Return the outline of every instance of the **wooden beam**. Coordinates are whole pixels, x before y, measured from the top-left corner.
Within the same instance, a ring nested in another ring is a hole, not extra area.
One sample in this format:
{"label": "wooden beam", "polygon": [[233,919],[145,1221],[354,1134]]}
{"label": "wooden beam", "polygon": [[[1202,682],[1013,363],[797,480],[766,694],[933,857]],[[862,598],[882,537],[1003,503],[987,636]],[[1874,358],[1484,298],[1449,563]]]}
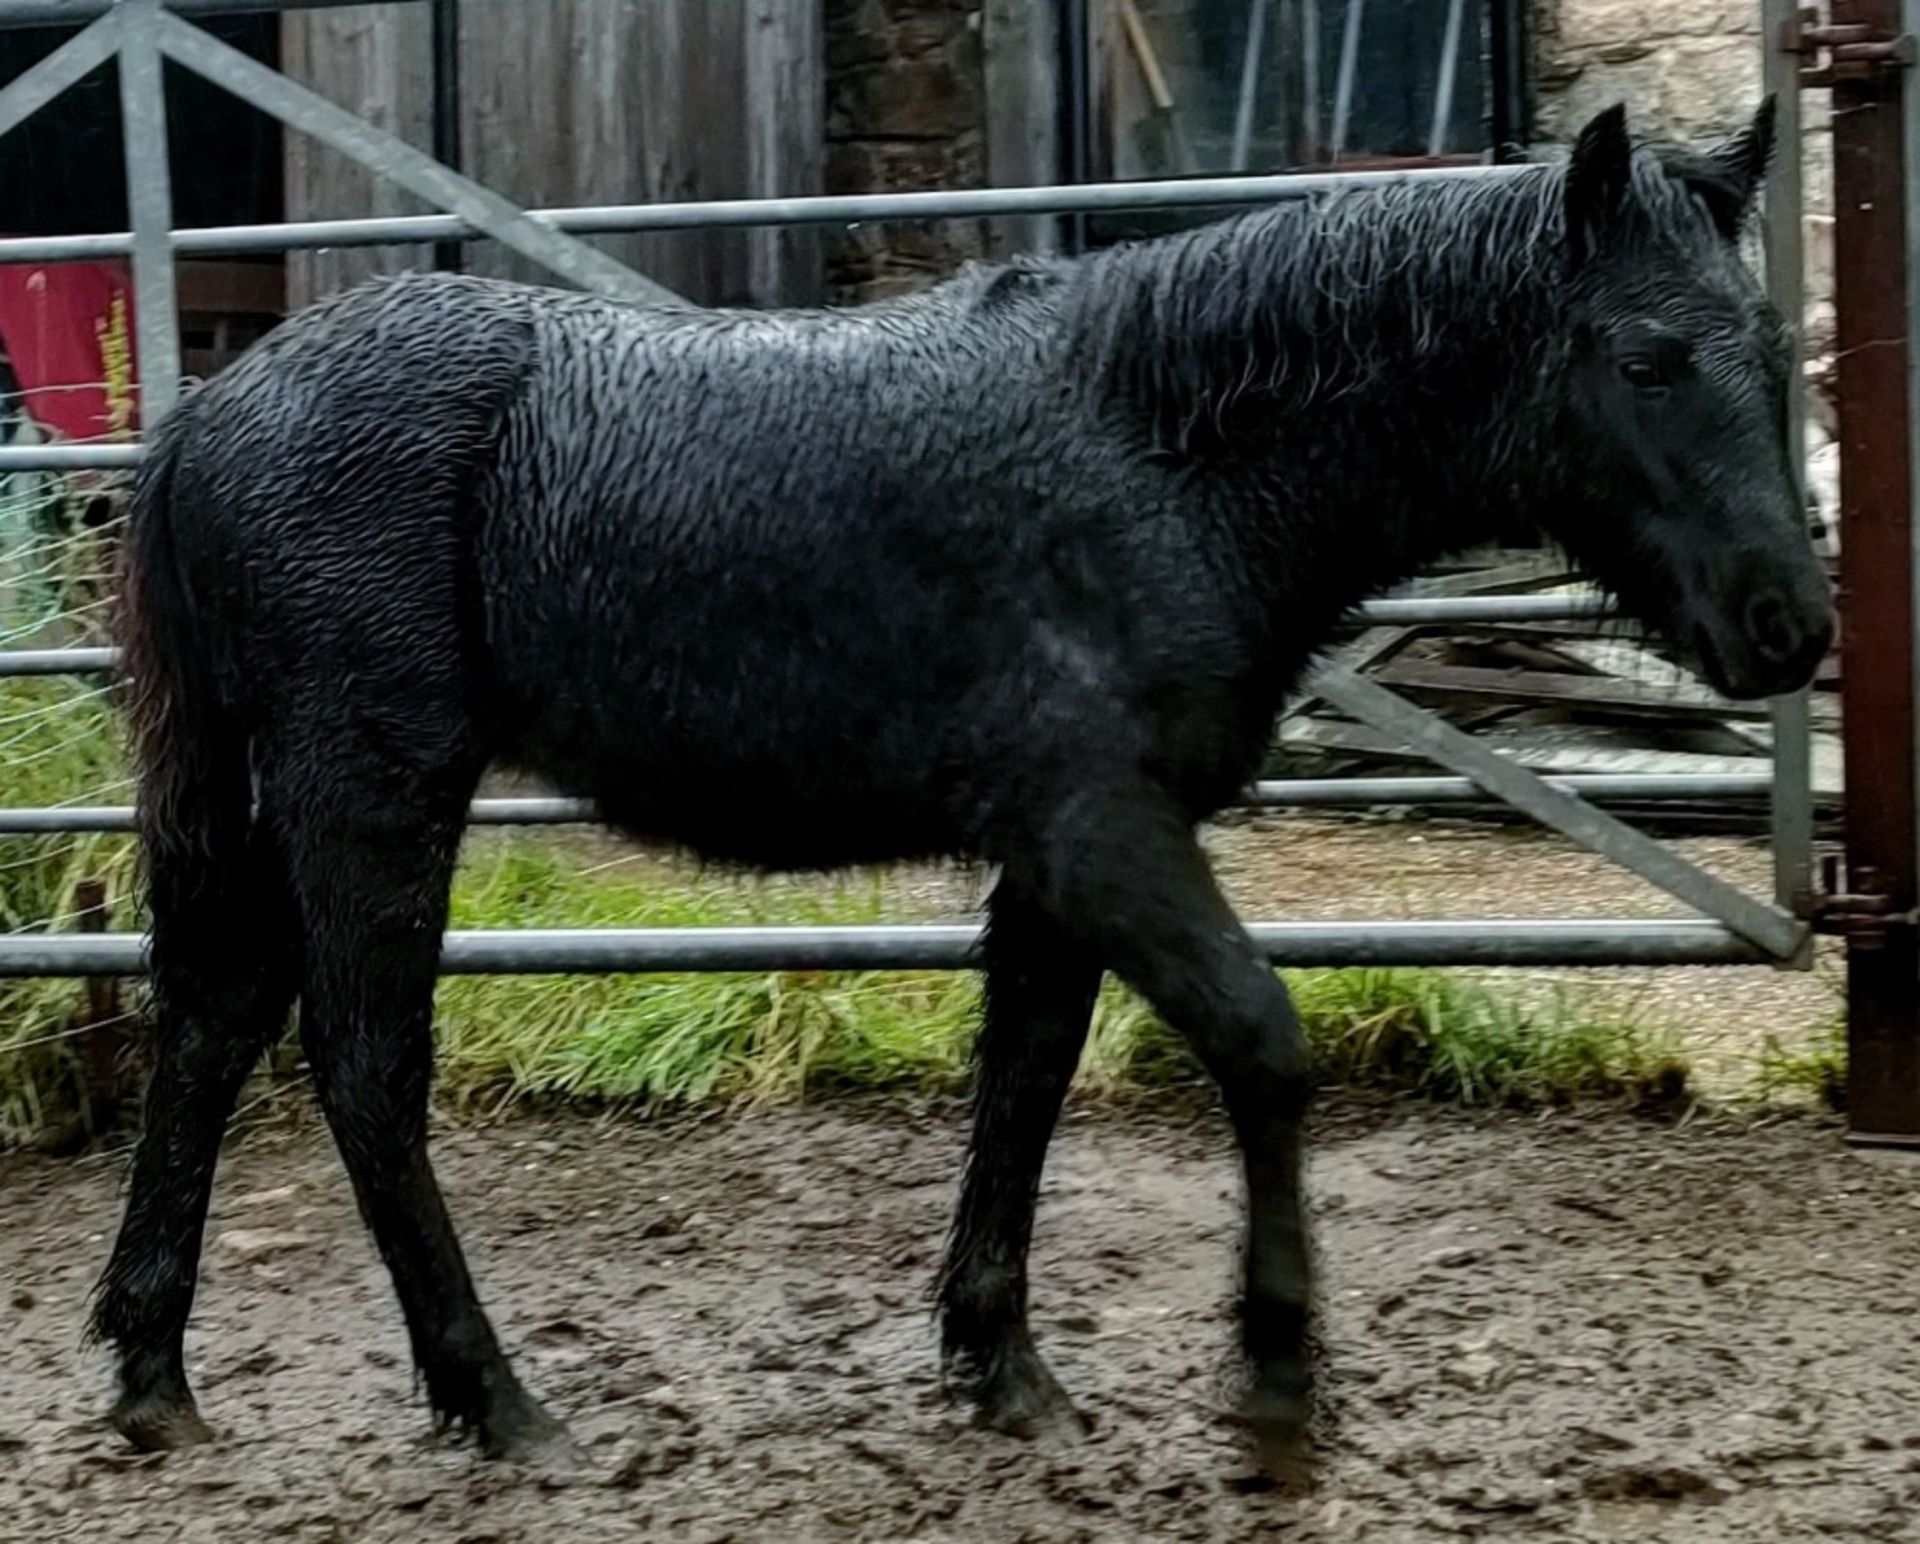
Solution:
{"label": "wooden beam", "polygon": [[[1552,707],[1671,719],[1767,721],[1770,712],[1765,701],[1735,702],[1703,686],[1679,683],[1668,686],[1650,686],[1610,677],[1524,670],[1502,670],[1396,660],[1373,673],[1381,684],[1406,693],[1481,703]],[[1829,706],[1826,720],[1835,721]]]}
{"label": "wooden beam", "polygon": [[[823,19],[820,0],[747,0],[743,49],[747,198],[815,196],[825,191],[825,65]],[[747,236],[748,298],[760,305],[812,304],[820,298],[824,280],[823,249],[818,228],[789,227],[753,231]]]}
{"label": "wooden beam", "polygon": [[[1061,88],[1057,7],[1033,5],[1030,0],[989,0],[982,10],[982,50],[987,180],[995,188],[1043,185],[1065,181],[1060,140]],[[1052,216],[1027,216],[1000,222],[1007,244],[1016,251],[1049,252],[1058,247],[1059,220]]]}

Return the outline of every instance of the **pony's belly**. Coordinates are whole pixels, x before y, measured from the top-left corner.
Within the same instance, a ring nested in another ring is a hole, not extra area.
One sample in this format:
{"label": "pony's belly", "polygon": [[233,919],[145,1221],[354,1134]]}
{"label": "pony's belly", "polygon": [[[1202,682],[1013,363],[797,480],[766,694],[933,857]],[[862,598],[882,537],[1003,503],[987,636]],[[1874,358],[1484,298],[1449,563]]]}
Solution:
{"label": "pony's belly", "polygon": [[753,765],[720,759],[664,755],[600,760],[593,766],[537,753],[516,759],[567,795],[594,800],[609,825],[645,842],[671,844],[715,860],[774,870],[835,868],[967,852],[971,844],[956,825],[940,792],[914,780],[872,777],[872,768],[844,765],[815,776],[802,758]]}
{"label": "pony's belly", "polygon": [[883,863],[962,852],[967,845],[936,812],[920,807],[867,800],[856,803],[840,799],[796,797],[790,790],[758,786],[711,790],[702,797],[661,798],[629,789],[597,799],[610,824],[642,840],[669,843],[715,860],[770,870],[811,870]]}

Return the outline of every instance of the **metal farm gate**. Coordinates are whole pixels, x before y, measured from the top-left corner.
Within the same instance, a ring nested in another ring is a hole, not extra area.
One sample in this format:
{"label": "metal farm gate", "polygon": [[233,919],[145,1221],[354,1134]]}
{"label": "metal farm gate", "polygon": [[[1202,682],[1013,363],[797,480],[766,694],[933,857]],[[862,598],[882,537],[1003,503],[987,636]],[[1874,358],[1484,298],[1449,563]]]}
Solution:
{"label": "metal farm gate", "polygon": [[[1785,315],[1802,315],[1801,89],[1832,90],[1836,173],[1847,841],[1846,866],[1815,875],[1808,699],[1774,702],[1772,776],[1537,775],[1351,668],[1329,665],[1312,679],[1311,692],[1439,764],[1449,776],[1265,781],[1246,791],[1251,806],[1360,806],[1500,800],[1652,882],[1699,913],[1679,920],[1254,921],[1249,930],[1275,965],[1564,965],[1757,964],[1809,969],[1816,928],[1845,933],[1849,955],[1850,1104],[1855,1140],[1920,1146],[1920,949],[1917,938],[1913,496],[1910,281],[1909,162],[1920,166],[1920,92],[1906,90],[1920,0],[1834,0],[1826,20],[1782,0],[1762,0],[1766,84],[1779,93],[1781,145],[1766,188],[1766,282]],[[212,36],[190,17],[344,4],[337,0],[0,0],[0,27],[89,22],[59,49],[0,90],[0,134],[112,59],[118,61],[132,230],[117,234],[0,239],[0,264],[131,257],[143,409],[153,422],[174,402],[181,376],[174,257],[493,239],[580,287],[643,303],[667,292],[578,238],[591,234],[1242,206],[1418,176],[1500,178],[1520,171],[1507,165],[874,195],[759,199],[528,211]],[[172,60],[445,212],[431,215],[172,230],[161,61]],[[910,925],[465,931],[446,936],[446,973],[962,969],[975,958],[976,927]],[[1600,808],[1595,801],[1751,797],[1767,785],[1775,882],[1771,898],[1744,893]],[[143,969],[138,935],[61,930],[46,922],[0,934],[0,976],[132,977]],[[1355,623],[1397,625],[1534,621],[1597,613],[1597,597],[1538,596],[1378,601],[1359,609]],[[0,793],[0,835],[131,831],[129,806],[12,807]],[[0,472],[126,469],[138,463],[138,445],[0,446]],[[102,674],[114,666],[108,648],[0,650],[0,676]],[[591,822],[592,808],[567,799],[477,800],[475,824]],[[1791,434],[1797,461],[1803,453],[1797,397]]]}

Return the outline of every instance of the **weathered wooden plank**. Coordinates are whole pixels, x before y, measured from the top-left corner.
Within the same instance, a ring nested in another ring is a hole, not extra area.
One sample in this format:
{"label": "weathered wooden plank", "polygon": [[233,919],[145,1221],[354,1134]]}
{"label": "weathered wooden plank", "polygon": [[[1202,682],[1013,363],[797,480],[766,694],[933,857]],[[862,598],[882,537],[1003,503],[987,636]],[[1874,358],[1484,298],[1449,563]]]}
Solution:
{"label": "weathered wooden plank", "polygon": [[[287,74],[412,144],[425,147],[430,139],[430,58],[427,10],[421,6],[372,5],[285,13],[281,25],[281,67]],[[342,155],[290,131],[285,138],[285,203],[289,220],[426,213],[419,200],[385,185]],[[300,252],[287,256],[287,300],[293,308],[375,274],[428,264],[427,248],[393,247]]]}
{"label": "weathered wooden plank", "polygon": [[[1505,562],[1424,576],[1390,592],[1396,597],[1445,598],[1484,594],[1524,593],[1562,576],[1562,566],[1549,561],[1544,557],[1530,554]],[[1369,669],[1386,660],[1429,628],[1385,626],[1367,629],[1329,655],[1332,662],[1356,669]],[[1286,719],[1300,718],[1316,710],[1321,701],[1309,693],[1287,708]]]}
{"label": "weathered wooden plank", "polygon": [[[1595,732],[1590,743],[1572,742],[1539,743],[1508,737],[1494,742],[1497,749],[1537,772],[1560,774],[1572,773],[1733,774],[1767,770],[1766,758],[1654,749]],[[1425,765],[1403,744],[1370,728],[1345,721],[1311,720],[1289,725],[1284,741],[1289,749],[1317,750],[1385,765]],[[1838,799],[1843,783],[1838,743],[1831,735],[1817,736],[1814,748],[1814,789],[1823,800]]]}
{"label": "weathered wooden plank", "polygon": [[[982,10],[983,82],[986,110],[985,133],[988,182],[997,187],[1044,185],[1062,180],[1058,22],[1051,8],[1031,5],[1030,0],[989,0]],[[1008,250],[1049,253],[1058,247],[1059,221],[1052,216],[1030,216],[1000,222],[999,239]]]}
{"label": "weathered wooden plank", "polygon": [[[819,0],[747,0],[743,44],[746,159],[744,192],[751,197],[807,196],[825,191],[825,77],[823,11]],[[820,298],[824,282],[824,247],[818,229],[792,227],[752,232],[747,237],[747,296],[754,304],[812,304]]]}
{"label": "weathered wooden plank", "polygon": [[[744,186],[740,137],[739,25],[742,0],[654,0],[639,6],[623,0],[557,0],[547,5],[473,5],[463,33],[463,133],[471,174],[523,205],[642,203],[680,198],[738,196]],[[595,244],[675,291],[699,299],[736,299],[744,285],[744,237],[720,241],[693,233],[596,237]],[[474,271],[538,282],[546,279],[534,265],[492,248],[475,248],[470,265]],[[715,247],[732,249],[732,271]]]}
{"label": "weathered wooden plank", "polygon": [[1428,697],[1442,697],[1474,702],[1556,706],[1660,718],[1766,720],[1770,710],[1765,702],[1737,702],[1720,696],[1704,686],[1678,683],[1653,686],[1606,677],[1519,670],[1499,670],[1399,660],[1374,672],[1381,684]]}
{"label": "weathered wooden plank", "polygon": [[[824,149],[821,18],[816,0],[563,0],[537,4],[467,0],[462,26],[463,148],[466,173],[524,206],[646,202],[821,192]],[[420,147],[429,142],[431,81],[426,8],[388,5],[288,13],[283,22],[282,66],[294,77]],[[610,254],[690,298],[715,302],[806,300],[818,292],[818,234],[730,231],[594,237]],[[331,153],[290,137],[287,152],[287,213],[293,219],[418,211],[418,205]],[[300,254],[290,264],[290,290],[295,304],[375,272],[426,263],[424,248]],[[533,264],[485,243],[467,253],[472,271],[535,281],[549,277]]]}

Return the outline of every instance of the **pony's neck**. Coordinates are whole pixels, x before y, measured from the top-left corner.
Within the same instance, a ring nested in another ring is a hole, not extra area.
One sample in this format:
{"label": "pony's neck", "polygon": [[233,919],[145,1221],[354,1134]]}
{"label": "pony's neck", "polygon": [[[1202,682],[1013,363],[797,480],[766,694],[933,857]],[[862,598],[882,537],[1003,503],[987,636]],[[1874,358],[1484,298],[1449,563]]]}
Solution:
{"label": "pony's neck", "polygon": [[1247,542],[1271,552],[1273,583],[1346,604],[1406,577],[1444,553],[1488,539],[1512,510],[1542,507],[1539,445],[1551,421],[1548,375],[1562,343],[1564,307],[1559,173],[1543,168],[1500,179],[1399,186],[1282,207],[1096,257],[1084,269],[1073,314],[1076,351],[1109,401],[1132,412],[1163,453],[1183,458],[1222,489],[1222,507],[1244,509]]}

